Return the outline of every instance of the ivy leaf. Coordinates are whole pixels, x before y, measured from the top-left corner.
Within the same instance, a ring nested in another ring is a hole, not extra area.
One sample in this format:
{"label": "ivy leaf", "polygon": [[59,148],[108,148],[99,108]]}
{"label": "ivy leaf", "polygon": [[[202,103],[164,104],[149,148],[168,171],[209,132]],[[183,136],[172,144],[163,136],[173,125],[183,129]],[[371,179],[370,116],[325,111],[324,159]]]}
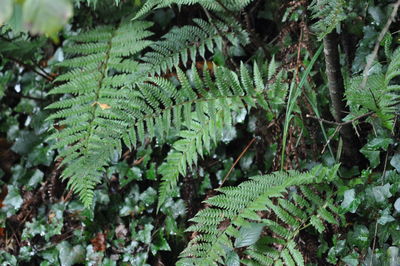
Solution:
{"label": "ivy leaf", "polygon": [[26,0],[23,6],[23,21],[24,25],[31,33],[36,34],[45,34],[55,39],[57,33],[67,22],[70,17],[72,17],[73,12],[73,8],[71,3],[67,0]]}
{"label": "ivy leaf", "polygon": [[361,202],[361,200],[357,198],[356,199],[356,194],[354,189],[349,189],[351,190],[346,190],[344,193],[344,199],[341,205],[341,206],[344,210],[349,211],[352,213],[355,213],[357,209]]}
{"label": "ivy leaf", "polygon": [[341,260],[346,263],[346,265],[352,266],[356,266],[359,265],[359,257],[358,253],[354,252],[346,256]]}
{"label": "ivy leaf", "polygon": [[156,255],[159,250],[166,251],[171,251],[171,249],[167,241],[163,235],[163,231],[159,231],[156,236],[154,240],[151,245],[151,251],[153,255]]}
{"label": "ivy leaf", "polygon": [[226,265],[233,266],[240,266],[240,259],[238,255],[234,250],[230,250],[227,254],[226,259]]}
{"label": "ivy leaf", "polygon": [[383,186],[376,186],[371,189],[367,189],[367,190],[367,194],[371,194],[369,193],[370,191],[372,196],[376,202],[381,203],[385,201],[386,199],[391,197],[392,195],[390,192],[391,185],[390,184],[386,184]]}
{"label": "ivy leaf", "polygon": [[15,142],[11,148],[13,151],[21,155],[27,155],[32,152],[35,148],[42,140],[37,136],[30,131],[21,131],[18,137],[16,138]]}
{"label": "ivy leaf", "polygon": [[400,198],[399,198],[395,201],[394,206],[395,210],[398,212],[400,212]]}
{"label": "ivy leaf", "polygon": [[384,225],[391,222],[396,220],[392,215],[391,217],[390,212],[389,208],[384,209],[386,210],[381,211],[381,215],[382,214],[380,218],[379,218],[377,222],[382,225]]}
{"label": "ivy leaf", "polygon": [[264,225],[259,223],[249,223],[251,224],[242,227],[239,231],[239,235],[236,239],[234,244],[235,248],[239,248],[252,245],[253,244],[259,239]]}
{"label": "ivy leaf", "polygon": [[368,228],[364,225],[355,225],[354,227],[354,231],[350,232],[348,235],[348,240],[350,244],[357,246],[362,249],[368,247],[369,243],[369,232]]}
{"label": "ivy leaf", "polygon": [[85,250],[82,245],[76,245],[72,247],[68,242],[64,241],[57,245],[57,247],[59,251],[59,257],[61,264],[61,266],[71,266],[77,264],[86,262],[85,261]]}
{"label": "ivy leaf", "polygon": [[38,169],[36,169],[36,170],[32,176],[30,178],[26,186],[30,190],[35,189],[37,185],[41,182],[44,176],[44,173]]}
{"label": "ivy leaf", "polygon": [[150,244],[151,242],[151,233],[154,227],[152,224],[145,224],[144,229],[138,232],[136,240],[140,241],[145,244]]}
{"label": "ivy leaf", "polygon": [[17,212],[21,206],[23,202],[23,200],[20,194],[18,187],[12,185],[8,185],[7,188],[8,189],[8,193],[3,202],[4,208],[3,206],[3,210],[5,210],[7,217],[9,217]]}
{"label": "ivy leaf", "polygon": [[390,162],[390,163],[397,171],[398,172],[400,173],[400,153],[396,153],[392,158]]}
{"label": "ivy leaf", "polygon": [[368,144],[366,145],[360,149],[360,151],[369,161],[372,168],[376,168],[379,165],[380,161],[380,151],[376,149],[378,148],[373,147]]}

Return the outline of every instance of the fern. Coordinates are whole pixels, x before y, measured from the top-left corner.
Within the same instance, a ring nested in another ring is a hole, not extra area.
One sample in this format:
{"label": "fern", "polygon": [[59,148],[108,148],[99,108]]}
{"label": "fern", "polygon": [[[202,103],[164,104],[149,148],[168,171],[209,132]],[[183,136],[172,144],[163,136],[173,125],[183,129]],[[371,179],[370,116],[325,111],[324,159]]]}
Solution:
{"label": "fern", "polygon": [[398,93],[400,89],[400,85],[393,84],[393,79],[400,75],[400,49],[396,49],[391,57],[391,61],[385,74],[381,73],[375,73],[368,76],[366,87],[363,89],[361,85],[363,78],[362,76],[358,76],[351,79],[348,82],[346,90],[346,97],[350,105],[354,111],[355,115],[360,115],[372,111],[380,118],[384,126],[390,129],[393,129],[394,118],[394,114],[396,106],[399,102],[399,98]]}
{"label": "fern", "polygon": [[223,0],[219,1],[213,0],[147,0],[143,6],[138,12],[135,18],[138,18],[146,14],[155,9],[164,8],[170,6],[174,4],[181,5],[189,5],[200,4],[205,8],[209,10],[218,11],[225,11],[225,7],[229,10],[236,11],[240,10],[246,6],[254,0]]}
{"label": "fern", "polygon": [[[254,73],[253,78],[249,73],[246,67],[242,63],[240,78],[233,72],[221,67],[215,68],[215,81],[211,81],[208,72],[204,72],[204,82],[202,81],[195,68],[192,68],[192,80],[199,93],[203,95],[200,102],[196,104],[195,113],[187,116],[194,118],[186,120],[186,130],[180,132],[180,139],[173,144],[172,151],[168,155],[164,163],[160,168],[160,173],[162,176],[162,182],[159,192],[159,197],[158,208],[163,204],[172,189],[176,188],[179,175],[186,175],[187,168],[190,168],[193,164],[197,164],[198,158],[203,156],[203,150],[209,151],[211,146],[211,142],[217,143],[222,137],[223,128],[232,125],[232,120],[231,111],[238,111],[246,105],[248,109],[255,106],[257,103],[265,109],[269,108],[262,93],[269,92],[264,90],[265,84],[259,70],[258,65],[254,65]],[[275,68],[270,68],[268,75],[271,79]],[[277,79],[276,84],[280,84],[281,74]],[[276,86],[273,90],[281,90],[280,86]],[[206,91],[206,85],[210,90]],[[224,95],[229,97],[220,97]]]}
{"label": "fern", "polygon": [[135,54],[151,44],[143,39],[152,34],[146,30],[151,24],[146,22],[136,22],[122,25],[116,29],[109,27],[101,27],[95,30],[69,38],[71,45],[63,51],[71,57],[62,62],[60,66],[71,68],[69,72],[59,76],[56,81],[66,83],[53,89],[49,94],[65,94],[73,96],[52,104],[46,108],[59,110],[48,118],[48,120],[55,120],[66,129],[53,133],[50,138],[58,141],[52,146],[61,150],[58,158],[63,158],[63,165],[67,165],[62,175],[62,179],[68,179],[68,186],[78,193],[85,206],[89,206],[92,202],[94,185],[99,181],[110,158],[116,150],[121,151],[121,135],[134,120],[123,112],[131,112],[135,110],[130,103],[130,98],[135,96],[136,92],[126,87],[121,88],[122,83],[118,81],[128,73],[133,72],[138,68],[138,63],[123,58]]}
{"label": "fern", "polygon": [[[200,19],[194,19],[195,26],[186,26],[179,28],[174,28],[168,33],[162,37],[162,40],[156,42],[150,47],[153,49],[140,59],[147,63],[148,71],[151,75],[164,73],[169,70],[171,70],[175,67],[181,67],[186,65],[189,61],[196,62],[197,57],[200,56],[205,60],[207,51],[213,53],[216,49],[223,50],[223,38],[221,34],[232,43],[236,43],[240,42],[244,46],[248,41],[247,33],[241,31],[235,23],[230,23],[230,28],[223,21],[214,21],[212,24]],[[235,29],[233,32],[231,28]]]}
{"label": "fern", "polygon": [[328,34],[337,27],[339,23],[347,18],[349,10],[348,9],[350,1],[340,0],[313,0],[309,8],[313,12],[312,18],[319,20],[312,26],[317,33],[319,42],[321,40]]}
{"label": "fern", "polygon": [[[189,227],[188,231],[196,232],[196,236],[190,241],[187,247],[182,253],[178,265],[211,265],[224,264],[227,254],[236,248],[243,248],[237,242],[233,243],[231,239],[237,239],[241,233],[241,229],[250,226],[261,225],[268,231],[268,236],[262,239],[262,245],[246,245],[245,253],[247,258],[241,261],[246,264],[277,265],[304,265],[304,260],[294,241],[301,229],[312,226],[319,230],[324,230],[324,223],[338,223],[335,217],[339,212],[333,205],[333,191],[327,186],[319,187],[318,183],[333,181],[339,166],[329,169],[319,166],[306,173],[301,173],[293,171],[287,174],[279,172],[269,175],[252,177],[238,186],[219,189],[221,194],[205,201],[212,207],[201,210],[191,221],[196,223]],[[326,193],[323,198],[317,194],[318,190]],[[297,191],[289,188],[294,186],[301,188]]]}
{"label": "fern", "polygon": [[[172,126],[179,131],[183,122],[189,129],[194,109],[201,123],[208,116],[213,116],[219,104],[224,105],[231,103],[254,106],[256,99],[262,104],[266,104],[262,96],[265,87],[246,87],[253,82],[248,75],[242,77],[247,83],[242,85],[235,73],[224,68],[214,67],[215,81],[207,70],[202,80],[194,67],[191,72],[193,81],[178,67],[180,61],[186,64],[188,51],[193,62],[199,52],[203,57],[206,47],[211,51],[214,45],[221,47],[221,40],[215,28],[203,21],[197,20],[197,27],[185,27],[171,32],[164,40],[153,46],[154,52],[147,53],[142,59],[145,63],[139,63],[126,57],[135,55],[151,44],[143,39],[152,34],[145,29],[151,25],[142,21],[124,25],[117,29],[103,27],[70,38],[71,45],[63,50],[71,57],[59,65],[69,67],[70,71],[58,77],[57,82],[67,82],[51,90],[51,94],[64,94],[71,95],[49,106],[50,109],[59,109],[56,113],[50,116],[48,120],[55,120],[66,129],[54,133],[50,138],[59,140],[52,148],[61,149],[59,157],[64,158],[63,165],[67,165],[62,177],[69,180],[69,186],[78,193],[86,206],[90,205],[95,184],[101,180],[102,174],[111,157],[121,153],[122,146],[121,139],[128,148],[144,142],[145,138],[157,137],[161,141],[168,135]],[[179,85],[167,79],[150,76],[172,69],[175,65]],[[178,43],[188,42],[190,37],[198,36],[199,46],[191,49],[190,44],[176,45],[171,41],[178,36],[182,36]]]}

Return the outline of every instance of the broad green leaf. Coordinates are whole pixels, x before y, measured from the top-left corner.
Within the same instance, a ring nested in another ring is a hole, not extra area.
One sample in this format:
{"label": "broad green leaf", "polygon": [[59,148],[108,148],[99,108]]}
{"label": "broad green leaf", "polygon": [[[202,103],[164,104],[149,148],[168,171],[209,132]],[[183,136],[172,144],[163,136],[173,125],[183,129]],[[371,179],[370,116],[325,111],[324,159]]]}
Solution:
{"label": "broad green leaf", "polygon": [[38,169],[36,169],[36,170],[32,176],[30,178],[27,184],[27,188],[30,189],[35,189],[37,185],[41,182],[44,176],[44,173]]}
{"label": "broad green leaf", "polygon": [[400,198],[399,198],[395,201],[394,206],[395,210],[398,212],[400,212]]}
{"label": "broad green leaf", "polygon": [[70,1],[66,0],[26,0],[23,6],[23,19],[24,25],[31,33],[36,34],[45,34],[51,37],[55,38],[57,33],[67,22],[70,17],[72,17],[73,11],[73,7]]}
{"label": "broad green leaf", "polygon": [[390,210],[391,209],[387,208],[379,213],[381,213],[381,218],[380,216],[377,222],[382,225],[384,225],[391,222],[397,220],[390,214]]}
{"label": "broad green leaf", "polygon": [[21,206],[23,202],[23,200],[20,194],[19,188],[17,186],[9,185],[7,186],[8,190],[8,193],[3,202],[4,207],[2,208],[2,212],[3,210],[7,213],[7,217],[8,217],[14,214],[18,211]]}
{"label": "broad green leaf", "polygon": [[341,205],[342,208],[351,212],[351,213],[355,213],[355,212],[360,204],[361,203],[360,199],[357,199],[356,196],[355,189],[349,189],[351,190],[346,190],[344,193],[344,199]]}
{"label": "broad green leaf", "polygon": [[348,234],[348,240],[350,244],[357,246],[360,248],[364,248],[368,247],[369,241],[369,232],[368,228],[364,225],[355,225],[354,228],[354,230]]}
{"label": "broad green leaf", "polygon": [[385,201],[386,199],[391,197],[393,195],[390,193],[390,189],[391,185],[390,184],[386,184],[383,186],[376,186],[371,189],[372,195],[374,198],[376,202],[380,203]]}
{"label": "broad green leaf", "polygon": [[400,172],[400,153],[396,153],[392,158],[390,162],[390,164],[398,171],[396,172]]}
{"label": "broad green leaf", "polygon": [[67,241],[64,241],[57,245],[57,247],[59,250],[59,258],[62,266],[71,266],[77,264],[84,263],[85,261],[85,256],[86,252],[83,246],[81,245],[76,245],[72,247]]}
{"label": "broad green leaf", "polygon": [[346,256],[341,260],[347,264],[345,265],[352,266],[358,266],[359,264],[359,254],[355,252],[352,253]]}
{"label": "broad green leaf", "polygon": [[240,266],[240,259],[237,253],[233,250],[232,250],[227,253],[225,264],[228,266]]}

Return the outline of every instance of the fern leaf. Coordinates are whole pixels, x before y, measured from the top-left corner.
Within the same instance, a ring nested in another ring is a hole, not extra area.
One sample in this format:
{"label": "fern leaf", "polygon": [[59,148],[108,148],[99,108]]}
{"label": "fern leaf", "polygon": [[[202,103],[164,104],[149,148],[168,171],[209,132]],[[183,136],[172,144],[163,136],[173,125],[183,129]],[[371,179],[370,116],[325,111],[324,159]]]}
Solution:
{"label": "fern leaf", "polygon": [[349,10],[349,1],[341,0],[313,0],[310,5],[309,9],[311,9],[313,13],[312,18],[319,20],[313,25],[314,30],[318,33],[318,41],[322,40],[326,35],[336,28],[339,23],[347,18]]}
{"label": "fern leaf", "polygon": [[[318,167],[307,173],[291,172],[287,174],[280,172],[265,176],[256,176],[234,188],[230,187],[220,189],[221,194],[207,200],[212,207],[200,211],[192,220],[195,224],[188,228],[188,231],[195,231],[199,234],[190,241],[188,246],[182,253],[178,265],[201,265],[205,262],[212,266],[226,256],[224,247],[232,247],[231,238],[236,238],[240,228],[249,224],[257,213],[261,211],[273,211],[280,219],[281,223],[266,219],[261,220],[265,227],[277,235],[276,239],[270,237],[267,249],[261,253],[255,250],[256,246],[249,246],[246,253],[259,263],[267,265],[277,265],[283,262],[287,265],[304,265],[304,259],[296,247],[294,239],[303,225],[309,222],[310,216],[306,216],[299,222],[272,199],[282,197],[288,193],[287,188],[293,186],[306,185],[311,183],[320,182],[326,177],[334,175],[337,169],[330,170]],[[320,206],[308,204],[309,211],[317,215]],[[297,208],[294,203],[288,204],[282,200],[287,208],[292,210]],[[280,245],[284,245],[280,251],[275,248]],[[253,215],[248,214],[253,211]],[[303,200],[307,202],[308,198]],[[228,220],[229,224],[225,225]]]}
{"label": "fern leaf", "polygon": [[[240,30],[238,25],[234,23],[230,23],[230,27],[225,23],[221,21],[215,21],[209,22],[199,19],[194,19],[195,26],[186,26],[179,28],[174,28],[161,38],[163,39],[151,45],[152,50],[144,55],[141,59],[147,64],[147,70],[150,75],[156,74],[159,75],[168,71],[174,68],[183,67],[187,65],[189,61],[196,62],[199,55],[205,61],[207,52],[213,53],[216,49],[223,50],[223,37],[234,42],[238,42],[238,39],[246,40],[247,33]],[[240,42],[244,45],[246,41]]]}
{"label": "fern leaf", "polygon": [[147,0],[140,10],[138,12],[135,17],[136,19],[148,13],[153,10],[170,6],[174,4],[181,5],[190,5],[199,4],[207,9],[215,11],[225,11],[225,7],[226,8],[233,11],[237,11],[243,8],[254,0],[221,0],[223,6],[215,0]]}
{"label": "fern leaf", "polygon": [[120,114],[129,107],[129,93],[121,93],[120,87],[109,80],[112,67],[116,62],[121,63],[125,61],[124,57],[135,54],[151,43],[142,39],[152,34],[145,30],[152,24],[138,21],[134,23],[123,24],[115,29],[108,27],[101,27],[91,32],[84,33],[70,38],[71,44],[65,52],[70,57],[60,64],[73,69],[59,77],[57,81],[66,81],[66,83],[53,89],[49,94],[69,94],[73,97],[48,106],[49,109],[59,110],[47,119],[52,120],[59,120],[58,122],[66,126],[65,130],[53,133],[49,138],[58,140],[53,148],[65,149],[58,157],[64,157],[63,162],[66,166],[61,177],[68,180],[68,186],[77,193],[86,207],[90,206],[93,199],[93,190],[96,184],[100,181],[111,156],[116,152],[120,152],[121,148],[120,138],[132,121],[128,116]]}

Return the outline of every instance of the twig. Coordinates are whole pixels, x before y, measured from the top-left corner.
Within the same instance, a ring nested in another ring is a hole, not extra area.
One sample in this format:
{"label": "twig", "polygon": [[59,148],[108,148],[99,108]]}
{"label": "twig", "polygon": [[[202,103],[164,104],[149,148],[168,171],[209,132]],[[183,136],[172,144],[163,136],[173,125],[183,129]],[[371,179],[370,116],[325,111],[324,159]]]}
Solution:
{"label": "twig", "polygon": [[326,148],[330,143],[331,141],[334,137],[340,130],[342,126],[338,126],[338,128],[337,126],[334,132],[329,138],[325,144],[321,152],[322,155],[325,152]]}
{"label": "twig", "polygon": [[231,173],[236,165],[244,155],[256,139],[255,136],[247,145],[245,148],[238,157],[235,161],[226,175],[218,188],[221,188],[224,183],[227,179],[228,177]]}
{"label": "twig", "polygon": [[25,68],[34,72],[42,77],[48,81],[51,82],[53,81],[53,77],[52,77],[41,72],[36,69],[35,67],[25,63],[18,59],[10,56],[7,56],[5,57],[12,61],[13,61]]}
{"label": "twig", "polygon": [[26,95],[18,94],[13,92],[10,92],[6,93],[8,97],[9,96],[16,98],[24,98],[32,100],[40,101],[44,101],[46,99],[42,98],[39,98]]}
{"label": "twig", "polygon": [[356,121],[366,117],[370,116],[375,113],[373,112],[372,111],[367,113],[356,117],[351,120],[345,122],[341,122],[331,121],[320,118],[307,114],[306,115],[307,118],[311,118],[319,121],[324,123],[338,126],[342,126],[354,123]]}
{"label": "twig", "polygon": [[380,33],[376,42],[375,45],[374,49],[372,53],[368,58],[367,63],[364,69],[363,74],[363,78],[362,82],[360,86],[361,89],[364,89],[367,83],[368,79],[368,73],[373,63],[373,62],[377,56],[379,50],[380,44],[388,30],[391,24],[394,20],[400,5],[400,0],[398,0],[394,5],[393,10],[389,18],[386,23],[386,24]]}

